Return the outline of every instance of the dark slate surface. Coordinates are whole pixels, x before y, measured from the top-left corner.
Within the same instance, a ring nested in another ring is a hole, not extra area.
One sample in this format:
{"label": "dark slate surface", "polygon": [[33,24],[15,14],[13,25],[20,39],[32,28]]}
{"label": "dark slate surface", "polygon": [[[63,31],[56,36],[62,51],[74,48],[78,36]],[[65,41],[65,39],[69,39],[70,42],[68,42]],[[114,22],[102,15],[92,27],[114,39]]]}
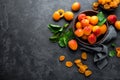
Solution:
{"label": "dark slate surface", "polygon": [[[52,35],[46,26],[50,23],[62,25],[67,22],[63,19],[58,22],[54,22],[51,17],[54,11],[60,8],[64,9],[65,10],[70,10],[71,4],[75,1],[73,0],[0,0],[0,80],[120,80],[120,58],[112,57],[114,58],[108,58],[109,63],[104,69],[100,70],[97,68],[93,62],[93,54],[88,54],[88,60],[84,62],[85,64],[89,65],[89,69],[93,70],[93,75],[87,78],[83,75],[78,73],[77,69],[75,66],[71,68],[66,68],[64,64],[65,64],[65,62],[61,63],[57,60],[60,55],[66,55],[66,60],[70,60],[72,61],[77,58],[78,58],[81,53],[81,51],[79,50],[75,52],[70,51],[68,48],[61,48],[55,43],[51,43],[48,38]],[[90,0],[88,3],[88,0],[77,0],[81,2],[81,9],[80,11],[75,13],[75,15],[79,13],[81,11],[91,9],[91,5],[94,0]],[[119,42],[120,38],[119,34],[120,34],[118,31],[118,35],[117,39],[107,44],[108,46],[113,42],[117,44],[117,46],[120,46]],[[120,6],[115,12],[115,13],[118,17],[119,21],[120,19],[120,15],[119,17],[120,10]]]}

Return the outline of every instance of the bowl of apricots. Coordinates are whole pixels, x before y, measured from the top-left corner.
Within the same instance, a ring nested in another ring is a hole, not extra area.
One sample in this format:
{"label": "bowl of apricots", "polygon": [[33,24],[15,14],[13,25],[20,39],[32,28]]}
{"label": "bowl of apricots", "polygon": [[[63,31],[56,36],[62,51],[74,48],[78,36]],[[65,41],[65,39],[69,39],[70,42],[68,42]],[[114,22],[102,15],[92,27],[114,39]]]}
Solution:
{"label": "bowl of apricots", "polygon": [[98,1],[93,3],[93,7],[95,10],[98,6],[99,4],[101,8],[108,11],[112,11],[116,9],[119,5],[120,4],[120,0],[96,0]]}
{"label": "bowl of apricots", "polygon": [[[73,23],[73,29],[74,35],[75,35],[77,40],[81,43],[85,44],[86,45],[91,45],[98,44],[102,42],[106,36],[108,32],[108,24],[105,19],[103,22],[102,20],[102,24],[99,25],[99,17],[97,15],[99,12],[91,10],[85,10],[87,11],[83,11],[78,14],[75,19]],[[100,15],[102,15],[101,13]]]}

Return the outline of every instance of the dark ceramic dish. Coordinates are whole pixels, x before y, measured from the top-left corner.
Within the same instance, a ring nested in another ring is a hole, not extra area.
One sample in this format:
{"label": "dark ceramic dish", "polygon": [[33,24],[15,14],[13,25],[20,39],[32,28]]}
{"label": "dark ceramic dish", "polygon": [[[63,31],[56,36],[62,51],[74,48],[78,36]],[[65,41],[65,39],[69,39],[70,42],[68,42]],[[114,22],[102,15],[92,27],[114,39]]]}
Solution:
{"label": "dark ceramic dish", "polygon": [[[98,37],[97,40],[95,44],[90,44],[86,39],[86,41],[76,36],[76,39],[81,43],[85,45],[93,45],[101,43],[103,41],[107,34],[108,33],[108,30],[107,30],[107,32],[104,34]],[[82,13],[83,13],[90,16],[97,15],[98,12],[97,11],[89,10],[85,10],[87,11],[83,11],[79,13],[76,17],[73,22],[73,31],[75,31],[76,30],[75,25],[78,20],[78,15]],[[108,29],[108,24],[106,21],[105,23],[107,27],[107,28]]]}

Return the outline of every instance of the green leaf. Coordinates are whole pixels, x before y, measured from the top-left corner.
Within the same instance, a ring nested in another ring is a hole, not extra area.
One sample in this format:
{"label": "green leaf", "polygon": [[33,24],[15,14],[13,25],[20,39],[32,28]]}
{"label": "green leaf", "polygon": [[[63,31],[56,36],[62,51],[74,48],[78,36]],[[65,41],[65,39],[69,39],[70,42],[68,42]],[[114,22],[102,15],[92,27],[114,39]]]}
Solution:
{"label": "green leaf", "polygon": [[115,56],[116,53],[115,50],[111,50],[109,53],[110,58],[111,57]]}
{"label": "green leaf", "polygon": [[99,20],[100,21],[101,21],[105,18],[103,12],[99,12],[97,15],[97,16]]}
{"label": "green leaf", "polygon": [[111,44],[112,47],[116,47],[116,44],[114,43]]}
{"label": "green leaf", "polygon": [[54,35],[49,38],[51,40],[49,41],[56,42],[59,40],[59,34],[55,34],[57,35]]}
{"label": "green leaf", "polygon": [[62,27],[66,28],[70,25],[68,24],[64,24],[64,26]]}
{"label": "green leaf", "polygon": [[59,40],[59,42],[58,42],[60,47],[65,47],[66,45],[66,38],[65,37],[61,37]]}
{"label": "green leaf", "polygon": [[49,24],[48,27],[52,33],[56,34],[57,33],[62,30],[62,27],[58,25]]}
{"label": "green leaf", "polygon": [[101,26],[106,22],[106,18],[105,17],[102,21],[98,22],[98,24],[96,25]]}

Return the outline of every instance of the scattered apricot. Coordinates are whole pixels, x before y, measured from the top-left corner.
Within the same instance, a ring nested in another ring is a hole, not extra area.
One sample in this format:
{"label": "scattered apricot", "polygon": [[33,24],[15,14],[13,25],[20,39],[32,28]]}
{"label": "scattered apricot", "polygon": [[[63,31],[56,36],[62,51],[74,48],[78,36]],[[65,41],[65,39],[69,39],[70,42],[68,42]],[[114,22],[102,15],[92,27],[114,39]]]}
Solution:
{"label": "scattered apricot", "polygon": [[77,22],[76,24],[76,28],[79,29],[83,28],[82,27],[81,22]]}
{"label": "scattered apricot", "polygon": [[74,11],[78,11],[79,10],[81,6],[79,2],[74,2],[72,5],[71,9]]}
{"label": "scattered apricot", "polygon": [[80,59],[76,59],[75,61],[74,59],[74,63],[79,64],[77,63],[81,63],[81,60]]}
{"label": "scattered apricot", "polygon": [[87,60],[87,53],[86,52],[82,52],[81,57],[83,60]]}
{"label": "scattered apricot", "polygon": [[120,57],[120,47],[117,47],[117,49],[116,47],[117,57]]}
{"label": "scattered apricot", "polygon": [[62,9],[58,9],[60,10],[56,10],[59,12],[61,19],[64,15],[64,10]]}
{"label": "scattered apricot", "polygon": [[59,61],[64,61],[65,60],[65,56],[63,55],[62,55],[59,57]]}
{"label": "scattered apricot", "polygon": [[72,67],[73,65],[74,64],[70,61],[66,61],[65,65],[67,66],[65,67]]}
{"label": "scattered apricot", "polygon": [[120,21],[116,21],[115,24],[115,28],[118,30],[120,30]]}
{"label": "scattered apricot", "polygon": [[76,40],[72,39],[73,40],[68,41],[68,47],[72,50],[77,50],[78,46],[78,44]]}
{"label": "scattered apricot", "polygon": [[60,15],[58,11],[56,11],[52,14],[54,15],[52,16],[55,21],[57,21],[61,18]]}
{"label": "scattered apricot", "polygon": [[92,73],[92,71],[90,70],[86,70],[85,73],[86,78],[87,77],[91,75]]}
{"label": "scattered apricot", "polygon": [[91,16],[90,22],[92,25],[96,25],[98,22],[98,17],[96,16]]}
{"label": "scattered apricot", "polygon": [[64,18],[68,21],[69,21],[73,20],[74,16],[73,12],[69,11],[66,11],[64,14]]}
{"label": "scattered apricot", "polygon": [[75,30],[74,34],[78,37],[84,36],[82,35],[84,34],[82,29],[78,29],[76,30]]}
{"label": "scattered apricot", "polygon": [[93,2],[92,6],[96,8],[100,5],[99,4],[98,2]]}

